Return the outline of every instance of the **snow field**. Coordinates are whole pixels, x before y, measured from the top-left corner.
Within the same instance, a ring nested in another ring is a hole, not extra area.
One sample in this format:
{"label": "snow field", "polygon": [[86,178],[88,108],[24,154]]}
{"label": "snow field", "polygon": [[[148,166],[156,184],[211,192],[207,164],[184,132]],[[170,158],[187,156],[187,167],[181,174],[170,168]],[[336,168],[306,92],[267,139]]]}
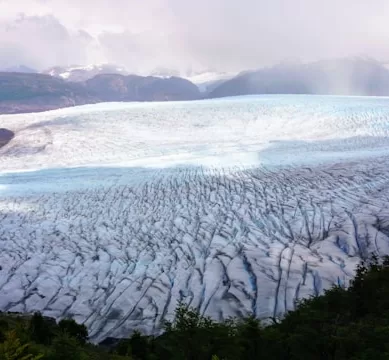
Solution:
{"label": "snow field", "polygon": [[158,332],[164,319],[171,319],[177,300],[183,299],[204,313],[219,319],[252,313],[261,318],[282,316],[300,298],[319,293],[334,284],[347,284],[358,262],[372,253],[385,254],[389,252],[389,165],[388,154],[389,100],[384,98],[357,98],[282,96],[262,96],[187,103],[128,104],[103,104],[42,113],[0,117],[0,125],[16,132],[14,140],[0,150],[0,309],[8,311],[39,311],[58,318],[72,316],[87,325],[95,342],[109,336],[126,336],[134,327],[150,333]]}

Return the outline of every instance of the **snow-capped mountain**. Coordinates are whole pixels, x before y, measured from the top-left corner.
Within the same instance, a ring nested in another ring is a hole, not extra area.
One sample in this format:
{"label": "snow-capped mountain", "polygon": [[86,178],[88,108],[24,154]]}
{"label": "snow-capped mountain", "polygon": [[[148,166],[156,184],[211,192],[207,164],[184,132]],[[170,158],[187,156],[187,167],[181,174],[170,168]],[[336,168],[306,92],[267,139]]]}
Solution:
{"label": "snow-capped mountain", "polygon": [[184,77],[193,83],[198,86],[199,90],[203,93],[207,93],[211,91],[223,82],[233,78],[237,73],[217,72],[212,72],[208,71],[191,75]]}
{"label": "snow-capped mountain", "polygon": [[143,74],[144,76],[148,75],[156,77],[164,78],[175,77],[181,77],[181,75],[179,71],[174,70],[166,68],[156,68],[148,74]]}
{"label": "snow-capped mountain", "polygon": [[237,75],[236,73],[220,72],[215,71],[211,70],[197,71],[197,72],[189,70],[184,72],[175,71],[170,69],[159,68],[154,70],[150,75],[163,78],[176,77],[181,77],[186,79],[190,81],[197,86],[202,93],[207,93],[213,90],[217,86],[223,82],[232,78]]}
{"label": "snow-capped mountain", "polygon": [[122,67],[110,64],[93,64],[95,65],[81,66],[59,67],[54,67],[43,71],[44,74],[48,74],[52,76],[61,78],[68,81],[77,82],[83,82],[92,78],[97,75],[104,74],[115,74],[128,75],[128,73],[124,67]]}

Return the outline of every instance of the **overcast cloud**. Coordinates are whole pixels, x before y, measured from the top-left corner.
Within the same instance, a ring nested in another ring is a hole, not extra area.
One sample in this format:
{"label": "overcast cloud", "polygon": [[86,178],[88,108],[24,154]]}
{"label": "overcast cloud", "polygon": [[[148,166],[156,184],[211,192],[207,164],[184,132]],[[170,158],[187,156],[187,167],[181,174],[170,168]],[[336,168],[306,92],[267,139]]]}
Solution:
{"label": "overcast cloud", "polygon": [[222,71],[236,71],[268,65],[287,60],[309,61],[324,58],[365,55],[383,61],[389,61],[389,0],[184,0],[0,0],[0,67],[17,65],[21,64],[41,69],[56,65],[87,64],[101,62],[109,62],[124,66],[133,72],[147,73],[157,68],[168,68],[182,73],[190,70],[199,71],[207,69]]}

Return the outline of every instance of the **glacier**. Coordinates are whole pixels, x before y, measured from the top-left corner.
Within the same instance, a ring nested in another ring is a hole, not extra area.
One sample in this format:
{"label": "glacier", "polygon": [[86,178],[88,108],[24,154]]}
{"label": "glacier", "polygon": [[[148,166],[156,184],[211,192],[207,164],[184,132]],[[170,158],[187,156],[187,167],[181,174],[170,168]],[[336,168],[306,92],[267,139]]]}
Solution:
{"label": "glacier", "polygon": [[0,310],[25,312],[38,311],[55,318],[72,317],[88,326],[91,339],[96,342],[108,337],[124,337],[135,328],[147,333],[158,333],[165,320],[171,320],[178,300],[182,300],[216,319],[253,314],[261,319],[278,318],[294,307],[299,299],[320,293],[335,284],[348,285],[358,263],[373,253],[380,255],[389,253],[389,98],[273,95],[269,96],[251,96],[190,102],[142,103],[117,103],[90,105],[42,113],[0,116],[0,126],[14,131],[15,137],[0,150]]}

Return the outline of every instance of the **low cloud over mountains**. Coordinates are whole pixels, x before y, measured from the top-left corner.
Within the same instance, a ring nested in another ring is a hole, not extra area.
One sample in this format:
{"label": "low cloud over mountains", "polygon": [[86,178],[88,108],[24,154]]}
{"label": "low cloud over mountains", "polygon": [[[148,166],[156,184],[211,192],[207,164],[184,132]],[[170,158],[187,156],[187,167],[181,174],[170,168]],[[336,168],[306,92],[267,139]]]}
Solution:
{"label": "low cloud over mountains", "polygon": [[41,70],[53,66],[107,62],[123,65],[132,73],[149,74],[157,68],[173,69],[183,76],[187,73],[214,69],[221,72],[238,72],[242,70],[274,65],[285,60],[296,59],[303,62],[310,62],[325,58],[336,58],[364,54],[384,62],[389,60],[389,26],[387,20],[389,16],[389,3],[385,0],[377,0],[373,2],[346,0],[341,2],[334,0],[323,1],[301,0],[296,1],[280,0],[248,0],[241,2],[230,0],[199,0],[195,2],[183,0],[151,0],[140,3],[134,0],[118,0],[113,4],[107,0],[85,0],[81,2],[74,0],[1,0],[0,5],[0,68],[21,64]]}

